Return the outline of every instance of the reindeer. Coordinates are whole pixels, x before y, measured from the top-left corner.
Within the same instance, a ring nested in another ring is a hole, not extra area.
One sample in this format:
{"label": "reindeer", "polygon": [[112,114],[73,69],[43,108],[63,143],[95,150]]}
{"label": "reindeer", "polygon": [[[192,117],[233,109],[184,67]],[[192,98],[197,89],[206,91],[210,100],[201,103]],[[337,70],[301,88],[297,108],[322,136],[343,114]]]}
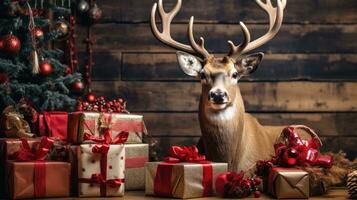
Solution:
{"label": "reindeer", "polygon": [[[170,28],[172,20],[181,8],[182,1],[178,0],[174,8],[169,12],[164,11],[162,0],[160,0],[152,6],[150,23],[152,31],[155,37],[166,45],[178,50],[177,55],[179,65],[184,72],[190,76],[197,77],[201,80],[202,90],[199,105],[199,118],[202,135],[201,139],[203,143],[206,155],[210,160],[218,162],[228,162],[229,170],[234,171],[245,170],[254,164],[257,160],[270,158],[274,153],[273,144],[280,135],[282,130],[285,126],[278,127],[268,126],[262,126],[255,117],[245,112],[243,101],[238,82],[243,76],[247,76],[256,71],[264,56],[262,52],[246,55],[244,54],[263,45],[273,38],[278,32],[282,24],[283,16],[283,12],[286,5],[286,0],[277,0],[277,7],[273,6],[270,0],[266,0],[265,3],[260,0],[255,1],[269,16],[269,29],[267,33],[258,39],[251,41],[250,32],[243,22],[239,22],[243,33],[243,40],[239,45],[235,45],[232,41],[228,41],[230,48],[230,53],[222,58],[217,58],[206,50],[204,46],[204,40],[201,36],[199,43],[196,43],[193,33],[194,16],[191,16],[188,27],[188,32],[189,45],[178,42],[171,37]],[[159,31],[156,24],[156,17],[157,7],[162,21],[162,32]]]}

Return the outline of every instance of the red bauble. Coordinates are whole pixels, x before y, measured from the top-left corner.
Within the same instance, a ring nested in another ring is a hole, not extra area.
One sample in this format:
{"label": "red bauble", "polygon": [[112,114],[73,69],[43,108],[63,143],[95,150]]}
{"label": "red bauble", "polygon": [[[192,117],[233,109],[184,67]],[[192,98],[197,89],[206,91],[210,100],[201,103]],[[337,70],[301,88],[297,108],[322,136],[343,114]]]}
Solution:
{"label": "red bauble", "polygon": [[40,73],[45,76],[46,76],[52,73],[53,72],[53,68],[51,64],[45,61],[41,63],[40,66]]}
{"label": "red bauble", "polygon": [[78,91],[82,91],[84,87],[83,83],[81,82],[83,81],[77,80],[76,81],[72,83],[72,89]]}
{"label": "red bauble", "polygon": [[35,33],[33,33],[36,38],[39,39],[43,37],[44,35],[44,34],[43,30],[39,27],[35,27],[34,32]]}
{"label": "red bauble", "polygon": [[4,43],[2,39],[0,39],[0,49],[1,51],[4,47]]}
{"label": "red bauble", "polygon": [[224,197],[225,195],[225,184],[228,183],[228,179],[227,176],[231,174],[231,172],[227,172],[219,174],[217,178],[216,177],[215,186],[216,190],[219,195],[219,196]]}
{"label": "red bauble", "polygon": [[90,103],[94,103],[96,100],[96,98],[94,94],[90,93],[89,92],[86,96],[87,101]]}
{"label": "red bauble", "polygon": [[5,73],[0,73],[0,84],[6,84],[7,83],[9,79],[7,74]]}
{"label": "red bauble", "polygon": [[254,196],[255,198],[259,198],[261,196],[261,192],[258,190],[256,191],[254,191]]}
{"label": "red bauble", "polygon": [[72,69],[69,67],[66,68],[66,73],[67,75],[72,74]]}
{"label": "red bauble", "polygon": [[98,4],[94,4],[94,5],[88,12],[90,18],[93,23],[95,23],[99,21],[102,17],[102,10],[96,5]]}
{"label": "red bauble", "polygon": [[3,50],[11,54],[15,54],[19,53],[19,52],[21,48],[21,43],[19,39],[15,36],[11,34],[10,34],[3,37],[2,42]]}

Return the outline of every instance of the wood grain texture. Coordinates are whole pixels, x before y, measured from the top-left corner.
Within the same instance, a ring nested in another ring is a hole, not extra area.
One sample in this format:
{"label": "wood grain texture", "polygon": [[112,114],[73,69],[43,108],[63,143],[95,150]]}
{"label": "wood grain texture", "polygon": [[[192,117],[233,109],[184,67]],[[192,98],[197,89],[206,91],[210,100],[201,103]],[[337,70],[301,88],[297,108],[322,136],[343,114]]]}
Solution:
{"label": "wood grain texture", "polygon": [[[278,53],[356,53],[357,39],[357,25],[284,25],[276,37],[268,43],[255,51],[260,51]],[[93,48],[97,51],[120,50],[124,52],[130,51],[133,52],[145,52],[150,51],[154,52],[163,51],[173,51],[157,41],[152,34],[148,24],[122,24],[110,23],[108,24],[100,24],[94,25],[93,34],[97,41]],[[227,53],[229,49],[228,47],[227,40],[240,41],[240,34],[241,30],[238,24],[195,24],[195,33],[197,37],[203,35],[207,40],[206,45],[207,49],[213,52],[222,53]],[[187,41],[187,24],[178,24],[171,27],[173,37],[179,41]],[[268,25],[251,25],[247,24],[252,34],[252,38],[256,38],[266,33]],[[79,29],[78,35],[81,37],[85,36],[83,29]],[[80,49],[84,49],[83,43],[79,42],[78,45]],[[82,37],[78,41],[83,41]]]}
{"label": "wood grain texture", "polygon": [[[292,112],[296,111],[301,112],[307,111],[311,112],[338,111],[357,111],[357,83],[349,82],[341,83],[319,82],[315,83],[309,82],[276,82],[272,83],[266,82],[255,82],[251,83],[239,83],[247,112],[272,112],[276,111],[283,112]],[[98,81],[93,83],[93,90],[96,94],[111,97],[119,96],[124,97],[129,100],[128,109],[133,112],[140,111],[197,111],[201,91],[201,87],[199,83],[189,82],[129,82],[107,81]]]}
{"label": "wood grain texture", "polygon": [[[244,78],[240,81],[281,81],[300,80],[323,81],[357,81],[357,54],[266,54],[263,61],[256,72],[252,75]],[[185,75],[178,65],[176,55],[175,53],[123,53],[122,78],[124,80],[155,81],[187,81],[196,80],[198,79]],[[114,68],[118,66],[113,66]],[[224,55],[216,55],[220,56]]]}
{"label": "wood grain texture", "polygon": [[[254,113],[251,115],[255,116],[262,125],[277,125],[281,126],[295,124],[304,124],[314,129],[320,136],[357,136],[357,113]],[[149,134],[153,136],[171,136],[175,137],[180,136],[182,137],[187,136],[200,136],[201,134],[197,113],[139,113],[145,116],[144,117]]]}
{"label": "wood grain texture", "polygon": [[[252,22],[256,23],[267,22],[266,14],[256,5],[254,1],[240,0],[228,0],[224,1],[220,0],[184,0],[182,8],[175,20],[177,22],[186,22],[190,16],[194,15],[197,20],[201,22],[212,23],[235,23],[241,20],[248,22]],[[357,19],[357,2],[353,0],[289,0],[284,17],[284,22],[291,23],[356,23]],[[153,4],[157,0],[133,1],[103,0],[101,2],[102,9],[105,10],[104,21],[127,22],[147,22],[149,13]],[[174,6],[177,0],[164,0],[165,9],[168,11]]]}

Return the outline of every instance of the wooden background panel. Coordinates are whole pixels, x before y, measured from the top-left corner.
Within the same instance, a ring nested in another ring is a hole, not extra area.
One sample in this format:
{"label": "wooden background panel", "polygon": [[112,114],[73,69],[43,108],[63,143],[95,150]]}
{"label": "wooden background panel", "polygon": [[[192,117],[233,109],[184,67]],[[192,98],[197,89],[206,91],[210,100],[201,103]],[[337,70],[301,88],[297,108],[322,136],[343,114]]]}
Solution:
{"label": "wooden background panel", "polygon": [[[357,113],[253,113],[252,115],[256,117],[261,124],[266,125],[286,126],[293,124],[302,124],[312,127],[320,136],[357,136]],[[183,137],[188,136],[201,136],[197,113],[139,113],[144,115],[145,122],[151,136],[179,136]]]}
{"label": "wooden background panel", "polygon": [[[241,20],[248,22],[252,22],[256,23],[267,22],[266,14],[256,5],[254,1],[240,0],[228,0],[224,1],[220,0],[184,0],[182,6],[181,10],[177,16],[175,21],[180,22],[187,22],[189,16],[194,15],[197,20],[208,23],[236,23]],[[354,0],[289,0],[284,17],[284,22],[289,23],[355,23],[357,20],[357,2]],[[156,0],[147,0],[135,1],[101,0],[101,7],[105,10],[104,21],[114,22],[147,22],[151,8]],[[174,6],[177,0],[164,0],[164,6],[167,12]],[[274,4],[276,1],[272,1]]]}
{"label": "wooden background panel", "polygon": [[[272,112],[276,111],[283,112],[292,112],[296,111],[300,112],[307,111],[311,112],[336,111],[357,111],[357,83],[351,82],[336,83],[330,82],[319,82],[315,83],[309,82],[254,82],[250,83],[240,83],[239,85],[242,93],[247,112]],[[93,83],[93,89],[96,94],[105,95],[109,97],[121,96],[129,99],[128,109],[135,112],[142,111],[197,111],[201,88],[200,83],[188,82],[127,82],[99,81]]]}
{"label": "wooden background panel", "polygon": [[[284,24],[277,37],[256,51],[264,51],[267,55],[259,69],[254,75],[243,79],[240,85],[247,110],[259,119],[262,124],[270,125],[291,124],[306,124],[317,130],[324,138],[324,150],[335,150],[344,149],[351,155],[356,155],[356,140],[357,75],[356,71],[357,39],[357,0],[289,0],[284,16]],[[128,109],[133,112],[141,112],[145,115],[149,131],[160,141],[159,155],[163,155],[172,144],[191,145],[196,143],[200,132],[196,115],[200,92],[200,84],[180,71],[173,50],[158,42],[152,35],[148,23],[148,15],[154,0],[123,1],[111,0],[102,0],[99,4],[103,10],[104,18],[102,22],[94,26],[93,34],[97,41],[94,47],[95,63],[93,70],[93,89],[96,95],[104,95],[109,98],[124,97],[128,102]],[[202,35],[206,38],[207,48],[216,53],[227,53],[229,49],[226,41],[230,39],[238,43],[241,39],[241,32],[238,24],[240,20],[246,23],[252,34],[253,39],[267,32],[267,16],[252,1],[240,0],[184,0],[182,10],[174,21],[172,29],[173,37],[180,41],[187,41],[186,31],[189,17],[195,15],[196,23],[194,27],[196,39]],[[84,29],[78,27],[78,51],[84,52],[85,48],[82,42],[85,37]],[[177,0],[164,0],[166,10],[170,9]]]}
{"label": "wooden background panel", "polygon": [[[240,81],[277,81],[300,80],[323,81],[357,81],[357,54],[266,54],[263,61],[256,72],[250,76],[244,78]],[[122,78],[124,80],[153,81],[179,81],[198,80],[194,77],[190,77],[183,73],[178,65],[176,55],[175,53],[123,53]]]}
{"label": "wooden background panel", "polygon": [[[261,51],[277,53],[357,53],[356,45],[357,47],[357,25],[284,25],[276,37],[267,44],[255,51]],[[148,24],[120,24],[110,23],[108,24],[98,24],[94,26],[93,33],[97,41],[94,47],[98,51],[116,50],[137,52],[150,51],[158,52],[159,51],[173,51],[157,41],[152,34]],[[196,24],[194,28],[197,38],[201,35],[206,36],[207,49],[216,52],[227,53],[229,48],[226,40],[240,41],[240,27],[236,24]],[[172,27],[172,36],[179,41],[186,41],[187,37],[187,24],[177,24]],[[267,25],[247,25],[252,34],[252,39],[267,33]],[[85,36],[84,29],[78,29],[80,37]],[[84,43],[78,43],[79,48],[84,49]],[[83,38],[78,40],[83,41]]]}

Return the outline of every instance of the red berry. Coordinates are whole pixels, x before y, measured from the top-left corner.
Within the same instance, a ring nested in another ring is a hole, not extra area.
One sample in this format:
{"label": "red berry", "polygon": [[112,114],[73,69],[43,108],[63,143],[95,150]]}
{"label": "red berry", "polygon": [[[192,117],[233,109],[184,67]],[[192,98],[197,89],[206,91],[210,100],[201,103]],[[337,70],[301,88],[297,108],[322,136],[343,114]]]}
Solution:
{"label": "red berry", "polygon": [[259,190],[255,190],[257,191],[254,191],[254,196],[255,198],[259,198],[261,196],[261,192]]}
{"label": "red berry", "polygon": [[253,184],[256,185],[260,185],[262,183],[262,179],[258,177],[255,177],[253,180]]}

